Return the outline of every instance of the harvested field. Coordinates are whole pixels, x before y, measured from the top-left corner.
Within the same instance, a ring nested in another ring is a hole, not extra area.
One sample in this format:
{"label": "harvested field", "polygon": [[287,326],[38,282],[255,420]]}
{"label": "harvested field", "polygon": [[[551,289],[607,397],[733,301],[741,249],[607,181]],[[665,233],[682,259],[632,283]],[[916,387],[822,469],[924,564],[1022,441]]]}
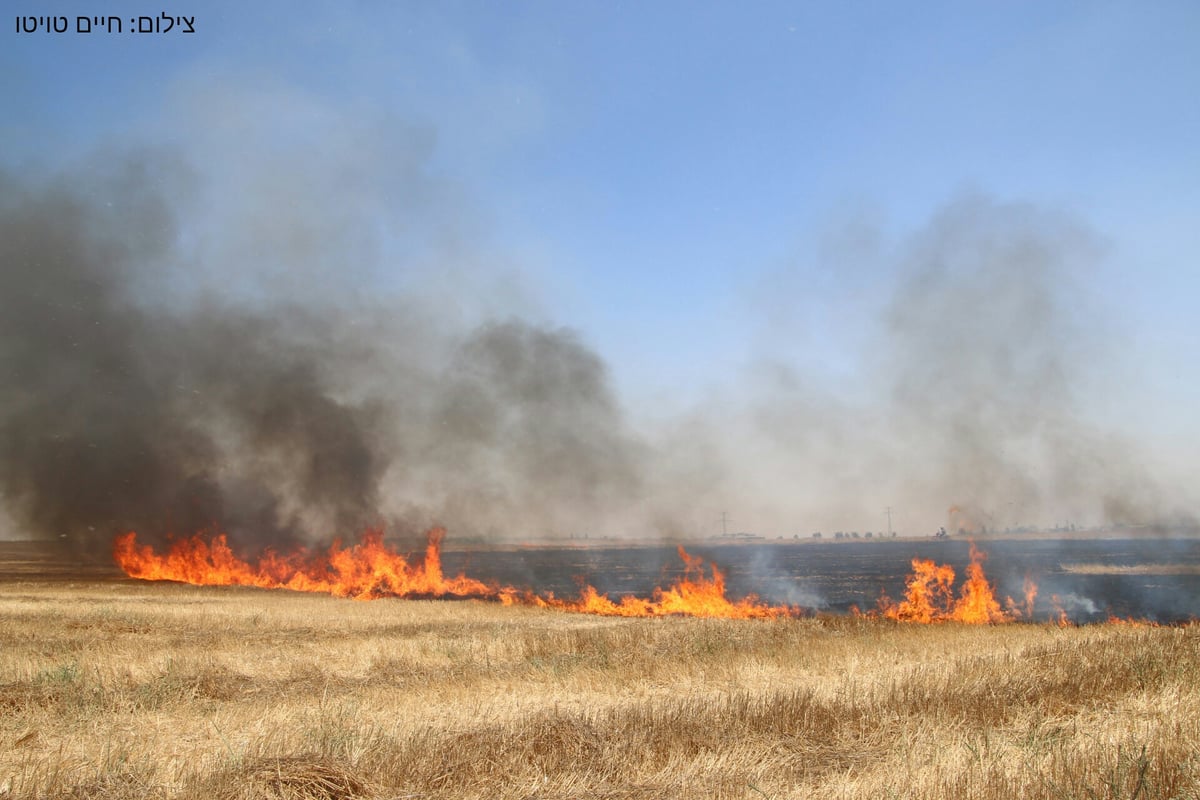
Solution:
{"label": "harvested field", "polygon": [[0,792],[4,798],[409,798],[914,797],[1200,797],[1200,627],[1006,625],[1002,626],[914,625],[840,617],[758,622],[685,619],[606,619],[475,602],[353,601],[285,592],[163,584],[11,581],[0,585]]}
{"label": "harvested field", "polygon": [[1200,565],[1192,564],[1166,564],[1158,563],[1136,564],[1071,563],[1067,563],[1059,566],[1064,573],[1087,575],[1200,575]]}

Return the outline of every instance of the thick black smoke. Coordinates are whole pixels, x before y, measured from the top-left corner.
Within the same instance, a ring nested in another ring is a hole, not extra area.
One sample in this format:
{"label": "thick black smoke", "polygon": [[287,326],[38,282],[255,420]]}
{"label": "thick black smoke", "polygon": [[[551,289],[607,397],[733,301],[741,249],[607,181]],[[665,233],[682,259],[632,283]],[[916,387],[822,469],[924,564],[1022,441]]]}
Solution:
{"label": "thick black smoke", "polygon": [[[0,223],[0,360],[3,373],[0,425],[0,478],[8,506],[28,531],[42,537],[105,538],[117,529],[135,529],[146,534],[187,533],[213,525],[256,530],[273,539],[297,534],[297,522],[284,513],[287,496],[301,497],[335,524],[361,524],[376,508],[376,484],[382,465],[371,444],[369,409],[334,400],[310,351],[287,335],[286,323],[215,308],[184,315],[167,314],[152,293],[158,277],[175,267],[176,221],[158,185],[167,177],[130,163],[101,175],[71,176],[42,182],[5,177]],[[231,451],[248,458],[233,474],[229,472]]]}
{"label": "thick black smoke", "polygon": [[247,547],[354,535],[365,525],[406,517],[415,525],[450,521],[466,534],[502,525],[512,534],[534,519],[556,532],[638,491],[637,454],[609,389],[604,365],[570,333],[510,319],[435,332],[388,321],[413,309],[411,301],[347,302],[329,296],[250,303],[207,291],[179,298],[184,259],[172,191],[186,187],[185,173],[165,157],[156,163],[119,161],[112,167],[53,178],[2,176],[0,187],[0,492],[21,533],[103,549],[117,531],[134,530],[149,538],[219,527]]}

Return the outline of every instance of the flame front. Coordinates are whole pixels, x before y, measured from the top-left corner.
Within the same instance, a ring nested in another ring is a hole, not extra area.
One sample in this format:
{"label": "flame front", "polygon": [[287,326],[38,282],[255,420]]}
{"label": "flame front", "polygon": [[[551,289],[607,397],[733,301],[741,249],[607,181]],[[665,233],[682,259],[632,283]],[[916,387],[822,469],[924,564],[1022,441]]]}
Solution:
{"label": "flame front", "polygon": [[176,541],[160,556],[151,546],[137,544],[135,532],[119,535],[114,542],[114,560],[130,577],[147,580],[167,580],[200,585],[238,585],[321,593],[364,600],[386,597],[405,598],[474,598],[608,616],[646,617],[676,615],[723,618],[770,618],[804,615],[800,607],[767,605],[752,595],[737,601],[727,598],[724,573],[703,559],[678,548],[686,567],[684,576],[669,587],[656,589],[650,598],[626,596],[616,602],[587,584],[576,599],[570,600],[540,595],[513,587],[486,583],[463,575],[445,578],[441,562],[441,543],[446,531],[438,527],[430,531],[423,561],[413,563],[385,544],[381,530],[367,530],[359,544],[346,548],[336,541],[325,553],[302,550],[289,556],[269,551],[253,564],[234,555],[224,534],[213,535],[211,541],[200,535]]}
{"label": "flame front", "polygon": [[[906,622],[929,623],[950,621],[974,624],[1010,623],[1022,615],[1010,598],[1007,611],[1001,607],[982,567],[983,555],[972,543],[966,579],[956,599],[953,590],[955,572],[950,565],[937,565],[932,560],[914,559],[912,563],[913,571],[907,582],[905,599],[899,602],[891,602],[885,595],[880,601],[880,612],[887,618]],[[1025,584],[1026,614],[1031,617],[1037,587],[1028,579]]]}
{"label": "flame front", "polygon": [[165,555],[159,555],[151,547],[137,544],[135,532],[118,536],[114,543],[114,559],[129,576],[147,580],[168,580],[200,585],[236,585],[287,589],[361,599],[384,597],[476,597],[499,598],[506,590],[463,576],[444,578],[441,567],[440,546],[445,530],[430,530],[424,562],[410,564],[407,559],[384,544],[382,530],[368,530],[358,544],[346,549],[336,540],[325,553],[310,553],[304,550],[286,556],[269,550],[254,565],[233,554],[224,534],[214,535],[210,542],[198,535],[174,542]]}
{"label": "flame front", "polygon": [[761,603],[756,596],[750,595],[738,601],[731,601],[726,595],[724,575],[716,565],[710,565],[711,577],[706,575],[704,559],[688,554],[681,545],[677,550],[686,567],[685,576],[669,587],[656,589],[650,599],[626,596],[616,603],[590,586],[585,586],[578,600],[566,601],[546,600],[545,605],[565,610],[608,616],[639,617],[681,615],[721,618],[748,619],[775,618],[800,615],[801,610],[787,606],[773,606]]}

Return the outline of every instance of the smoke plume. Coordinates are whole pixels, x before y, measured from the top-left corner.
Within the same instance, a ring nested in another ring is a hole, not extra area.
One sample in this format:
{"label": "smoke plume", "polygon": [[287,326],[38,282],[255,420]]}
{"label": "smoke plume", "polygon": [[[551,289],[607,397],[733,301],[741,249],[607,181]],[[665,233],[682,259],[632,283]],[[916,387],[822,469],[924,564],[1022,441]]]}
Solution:
{"label": "smoke plume", "polygon": [[[1141,467],[1139,444],[1090,417],[1089,394],[1120,389],[1123,378],[1108,355],[1115,337],[1114,317],[1088,289],[1106,257],[1104,238],[1076,219],[1028,204],[1004,203],[975,193],[956,196],[916,231],[893,242],[871,223],[855,219],[816,260],[775,274],[760,296],[773,327],[765,350],[785,354],[760,359],[739,387],[740,399],[730,399],[720,433],[711,431],[730,465],[723,488],[731,496],[755,499],[752,513],[761,519],[793,521],[779,532],[807,536],[810,531],[885,531],[890,518],[895,531],[930,534],[942,525],[954,532],[1032,526],[1166,523],[1187,518],[1177,496],[1171,505],[1155,474]],[[836,370],[802,364],[806,347],[838,355]],[[781,331],[793,337],[780,348]]]}
{"label": "smoke plume", "polygon": [[[1100,237],[1079,223],[1036,208],[969,195],[950,202],[927,225],[889,250],[869,225],[856,227],[846,252],[878,263],[845,286],[818,291],[815,302],[847,309],[849,377],[834,380],[785,360],[759,359],[733,391],[717,388],[688,412],[643,431],[614,393],[606,364],[575,331],[540,319],[506,272],[474,269],[462,197],[427,172],[428,137],[408,127],[387,138],[367,127],[346,133],[319,163],[303,148],[252,146],[262,160],[219,161],[202,176],[193,159],[223,148],[198,144],[189,162],[183,153],[142,151],[136,159],[106,151],[67,171],[0,175],[0,500],[18,532],[105,549],[114,533],[130,529],[149,539],[219,526],[247,548],[331,539],[380,522],[402,533],[444,523],[459,537],[713,534],[719,510],[732,510],[736,528],[786,536],[839,528],[883,531],[885,507],[895,507],[895,529],[928,534],[939,524],[974,529],[1074,519],[1089,523],[1158,521],[1173,511],[1154,478],[1137,469],[1137,447],[1087,421],[1086,396],[1104,352],[1087,278],[1103,249]],[[381,177],[366,163],[388,165]]]}
{"label": "smoke plume", "polygon": [[[639,489],[638,455],[607,382],[606,366],[570,332],[511,318],[466,325],[430,324],[412,296],[366,301],[341,294],[280,292],[280,299],[248,299],[191,288],[186,269],[197,269],[172,193],[185,191],[192,178],[176,159],[111,159],[58,177],[4,175],[0,187],[0,489],[22,532],[102,547],[121,529],[151,538],[219,527],[245,545],[277,545],[356,534],[365,524],[449,522],[467,535],[499,528],[515,535],[538,523],[538,533],[566,530],[606,507],[623,503]],[[265,239],[283,238],[287,214],[279,211]],[[287,257],[277,246],[263,257]],[[323,253],[342,250],[326,239]]]}

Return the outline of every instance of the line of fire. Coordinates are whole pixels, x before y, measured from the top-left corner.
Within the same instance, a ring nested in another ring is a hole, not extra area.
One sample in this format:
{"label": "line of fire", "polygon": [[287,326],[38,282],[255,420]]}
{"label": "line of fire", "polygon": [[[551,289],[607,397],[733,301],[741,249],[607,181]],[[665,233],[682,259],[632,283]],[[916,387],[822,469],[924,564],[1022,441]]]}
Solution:
{"label": "line of fire", "polygon": [[[381,529],[368,529],[356,544],[345,546],[338,540],[324,550],[299,549],[287,554],[269,550],[253,561],[236,556],[224,534],[198,535],[175,540],[162,552],[139,542],[134,531],[116,536],[112,547],[115,562],[129,577],[149,581],[171,581],[203,586],[243,586],[317,593],[359,600],[387,598],[408,599],[480,600],[604,616],[635,617],[685,616],[728,619],[772,619],[811,616],[816,611],[799,605],[769,603],[752,594],[735,599],[728,596],[725,573],[715,564],[678,546],[683,576],[643,597],[626,594],[614,599],[585,583],[575,598],[560,598],[552,593],[482,581],[463,574],[446,576],[442,564],[443,528],[429,530],[426,546],[420,558],[403,554],[386,543]],[[1020,599],[1000,598],[984,571],[985,554],[972,543],[969,563],[959,586],[952,566],[914,557],[902,599],[894,600],[882,593],[874,609],[851,608],[851,614],[910,623],[1000,624],[1035,620],[1034,609],[1038,585],[1027,576]],[[1071,620],[1057,597],[1051,597],[1055,623],[1069,625]],[[1109,617],[1109,623],[1152,624],[1147,621]]]}

